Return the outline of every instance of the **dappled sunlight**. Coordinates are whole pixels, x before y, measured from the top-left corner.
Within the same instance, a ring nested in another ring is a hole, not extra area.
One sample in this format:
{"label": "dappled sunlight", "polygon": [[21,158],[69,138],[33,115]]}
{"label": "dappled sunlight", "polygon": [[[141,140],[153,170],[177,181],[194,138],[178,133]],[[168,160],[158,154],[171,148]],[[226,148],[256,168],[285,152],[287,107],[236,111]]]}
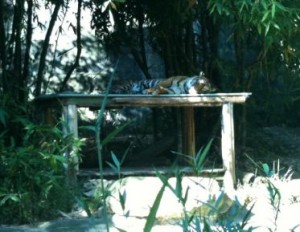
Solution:
{"label": "dappled sunlight", "polygon": [[79,231],[175,232],[180,231],[300,231],[300,183],[298,179],[300,175],[300,110],[300,68],[299,18],[300,1],[251,1],[239,0],[235,1],[155,0],[151,1],[125,0],[46,0],[0,1],[0,223],[18,226],[0,225],[0,231]]}

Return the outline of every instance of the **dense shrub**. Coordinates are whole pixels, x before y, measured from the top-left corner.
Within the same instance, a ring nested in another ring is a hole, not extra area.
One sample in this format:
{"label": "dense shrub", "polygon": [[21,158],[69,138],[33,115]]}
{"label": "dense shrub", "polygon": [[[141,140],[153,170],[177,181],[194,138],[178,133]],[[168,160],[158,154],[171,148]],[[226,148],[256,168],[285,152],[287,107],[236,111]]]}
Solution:
{"label": "dense shrub", "polygon": [[[0,223],[15,224],[25,223],[48,219],[52,218],[58,214],[58,210],[64,211],[69,210],[72,202],[71,192],[67,184],[65,176],[65,168],[66,160],[63,154],[70,146],[74,146],[74,141],[73,137],[64,136],[62,131],[56,127],[35,124],[30,121],[26,115],[20,116],[7,117],[12,112],[0,106],[1,119],[0,123],[4,129],[0,136]],[[9,134],[10,130],[7,126],[11,124],[20,126],[25,132],[21,135],[22,139],[20,143],[16,143],[15,138]]]}

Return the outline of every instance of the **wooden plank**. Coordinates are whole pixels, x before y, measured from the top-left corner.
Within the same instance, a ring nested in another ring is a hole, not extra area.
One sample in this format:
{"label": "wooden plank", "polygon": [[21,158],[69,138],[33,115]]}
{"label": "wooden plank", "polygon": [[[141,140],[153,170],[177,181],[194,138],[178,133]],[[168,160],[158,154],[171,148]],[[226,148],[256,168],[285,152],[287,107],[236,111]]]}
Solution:
{"label": "wooden plank", "polygon": [[222,153],[223,165],[225,170],[224,179],[224,187],[226,191],[230,191],[234,189],[234,185],[236,184],[235,163],[235,157],[234,136],[234,132],[233,111],[233,104],[231,103],[225,103],[222,107],[222,133],[221,131],[222,137]]}
{"label": "wooden plank", "polygon": [[[157,172],[168,175],[173,175],[174,171],[173,167],[168,166],[160,167],[150,167],[146,166],[148,167],[123,167],[120,173],[122,177],[129,176],[157,176]],[[91,178],[99,178],[100,174],[98,169],[80,169],[78,176],[86,178],[86,177]],[[220,176],[224,174],[224,169],[218,168],[213,168],[209,169],[205,169],[201,171],[201,175],[204,176],[213,177]],[[118,178],[118,173],[117,173],[113,170],[110,168],[105,168],[104,171],[104,178],[110,179],[114,179]],[[179,166],[180,171],[186,175],[191,176],[195,175],[194,170],[189,166]]]}
{"label": "wooden plank", "polygon": [[[186,95],[187,94],[179,95],[160,95],[156,96],[148,95],[109,95],[107,105],[107,107],[139,106],[161,107],[166,106],[180,107],[183,106],[221,106],[224,102],[240,103],[244,103],[251,93],[219,93],[217,94],[208,94]],[[72,94],[55,94],[49,95],[41,96],[35,99],[36,102],[41,104],[46,103],[48,107],[53,106],[67,105],[74,104],[80,107],[95,107],[100,108],[105,95]]]}
{"label": "wooden plank", "polygon": [[120,97],[112,98],[110,104],[113,104],[127,106],[161,106],[159,107],[168,106],[196,106],[221,106],[224,102],[241,103],[245,102],[246,98],[244,95],[238,96],[217,96],[219,95],[213,96],[212,95],[206,96],[202,95],[196,96],[188,95],[190,96],[163,96],[155,97],[157,96],[141,97],[134,97],[136,98],[128,97]]}

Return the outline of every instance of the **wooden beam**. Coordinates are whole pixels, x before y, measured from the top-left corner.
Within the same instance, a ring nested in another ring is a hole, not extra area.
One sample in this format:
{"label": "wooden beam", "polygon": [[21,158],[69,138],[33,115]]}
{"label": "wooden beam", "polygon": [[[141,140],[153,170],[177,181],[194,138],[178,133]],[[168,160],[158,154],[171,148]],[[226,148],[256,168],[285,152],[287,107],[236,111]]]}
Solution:
{"label": "wooden beam", "polygon": [[[218,93],[214,94],[208,94],[186,95],[187,94],[179,95],[160,95],[156,96],[148,95],[122,95],[112,94],[108,96],[107,108],[108,107],[141,106],[156,107],[179,107],[183,106],[187,107],[198,106],[220,106],[224,103],[228,102],[237,103],[244,103],[251,93]],[[41,96],[35,99],[36,102],[43,104],[47,101],[47,107],[51,106],[70,105],[76,105],[79,107],[95,107],[100,108],[102,102],[104,98],[103,94],[96,95],[82,94],[54,94],[52,95],[47,95]]]}
{"label": "wooden beam", "polygon": [[221,131],[222,137],[222,153],[223,165],[225,170],[224,179],[224,187],[226,191],[230,191],[234,189],[234,185],[236,184],[235,161],[235,156],[234,131],[233,110],[233,104],[231,103],[225,103],[222,107],[222,133]]}

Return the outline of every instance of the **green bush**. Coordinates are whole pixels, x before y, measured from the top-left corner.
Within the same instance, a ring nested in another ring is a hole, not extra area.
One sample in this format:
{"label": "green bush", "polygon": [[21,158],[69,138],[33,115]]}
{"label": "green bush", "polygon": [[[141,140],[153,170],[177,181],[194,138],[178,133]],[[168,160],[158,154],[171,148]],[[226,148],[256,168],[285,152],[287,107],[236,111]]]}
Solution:
{"label": "green bush", "polygon": [[[52,127],[44,125],[38,125],[33,123],[25,116],[15,116],[11,118],[5,116],[10,114],[6,108],[0,106],[0,127],[5,128],[0,135],[0,224],[17,224],[33,222],[40,220],[50,219],[57,216],[59,210],[66,211],[70,209],[73,199],[65,177],[65,169],[66,159],[63,155],[66,150],[73,146],[75,141],[72,136],[64,136],[62,131],[56,127]],[[12,125],[12,122],[20,126],[22,133],[22,138],[21,143],[17,142],[7,125]]]}

